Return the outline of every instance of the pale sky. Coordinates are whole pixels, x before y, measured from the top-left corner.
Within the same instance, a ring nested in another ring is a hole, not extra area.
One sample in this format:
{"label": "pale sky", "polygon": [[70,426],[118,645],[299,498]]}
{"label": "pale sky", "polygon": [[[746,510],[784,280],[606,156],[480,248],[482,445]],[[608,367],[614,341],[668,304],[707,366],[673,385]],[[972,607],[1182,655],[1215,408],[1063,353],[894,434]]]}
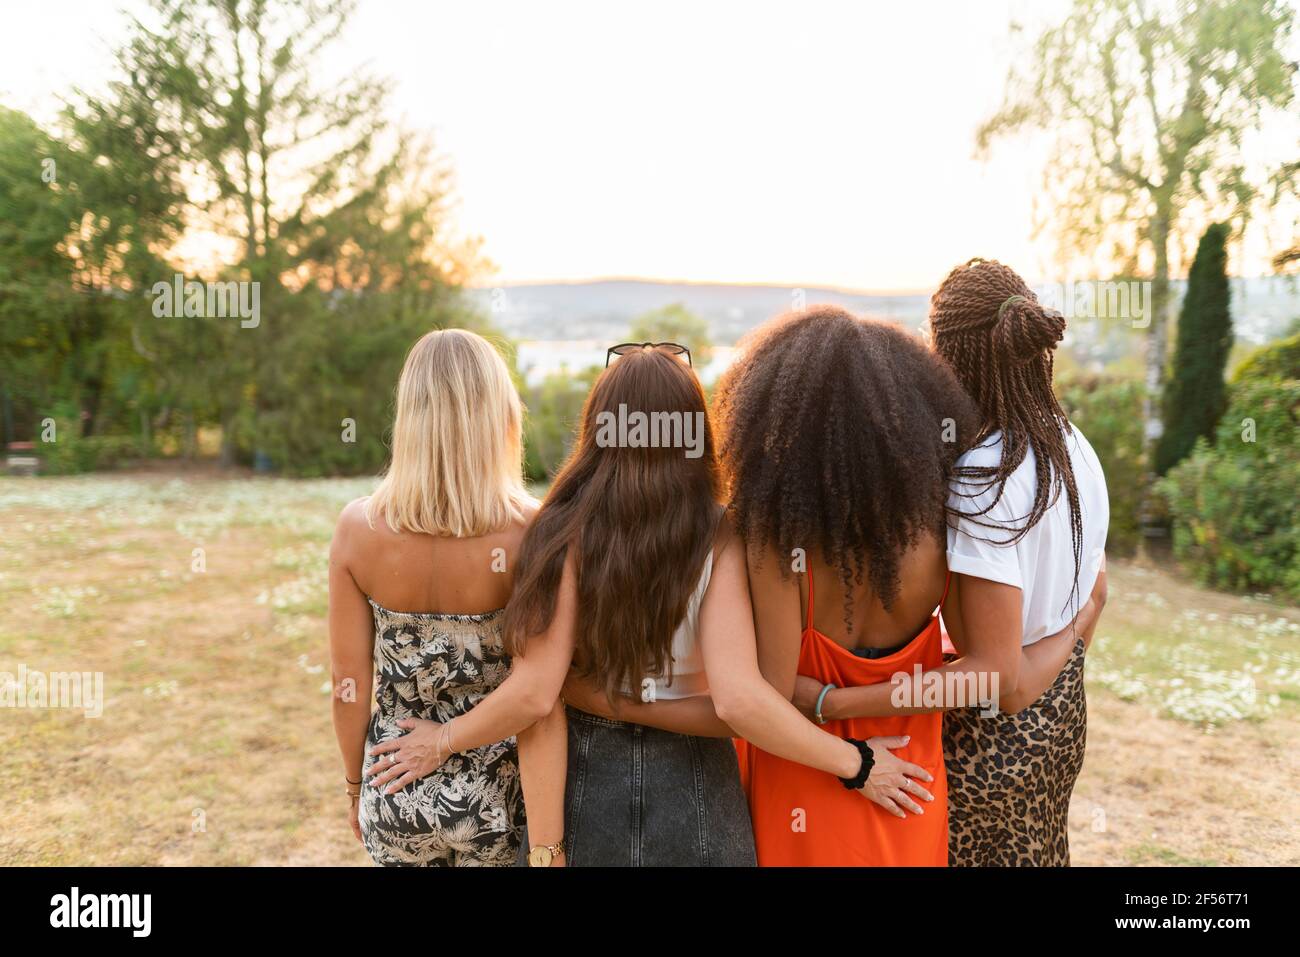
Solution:
{"label": "pale sky", "polygon": [[[1042,137],[1001,144],[986,163],[973,158],[973,130],[998,106],[1014,45],[1008,31],[1013,18],[1036,25],[1065,0],[940,0],[928,3],[738,3],[420,2],[416,0],[364,0],[343,47],[332,54],[331,71],[362,63],[396,80],[395,111],[409,125],[430,130],[456,171],[459,229],[483,237],[485,253],[499,266],[494,282],[619,276],[900,290],[932,288],[953,264],[977,254],[1000,258],[1030,277],[1048,275],[1050,247],[1032,239],[1033,204],[1048,146]],[[6,9],[0,48],[0,102],[46,117],[61,91],[102,80],[123,19],[109,0],[60,0],[59,5],[15,4]]]}

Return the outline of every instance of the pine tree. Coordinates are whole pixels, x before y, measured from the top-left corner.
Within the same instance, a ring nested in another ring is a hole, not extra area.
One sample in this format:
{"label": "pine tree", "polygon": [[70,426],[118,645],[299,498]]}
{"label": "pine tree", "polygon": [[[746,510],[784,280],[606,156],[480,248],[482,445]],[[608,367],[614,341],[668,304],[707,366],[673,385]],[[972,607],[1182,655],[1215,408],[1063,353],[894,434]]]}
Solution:
{"label": "pine tree", "polygon": [[1228,277],[1226,273],[1226,245],[1230,230],[1227,224],[1214,224],[1207,229],[1198,244],[1178,325],[1172,377],[1165,397],[1164,414],[1164,431],[1156,451],[1156,472],[1162,475],[1188,455],[1199,437],[1211,439],[1226,405],[1225,368],[1233,340]]}

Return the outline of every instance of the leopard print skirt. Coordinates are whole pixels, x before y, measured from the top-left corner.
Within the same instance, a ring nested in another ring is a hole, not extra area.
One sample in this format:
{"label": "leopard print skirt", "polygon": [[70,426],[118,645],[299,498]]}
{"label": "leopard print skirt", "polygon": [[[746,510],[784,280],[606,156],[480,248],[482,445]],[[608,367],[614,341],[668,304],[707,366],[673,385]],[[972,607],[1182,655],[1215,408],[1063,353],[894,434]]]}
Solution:
{"label": "leopard print skirt", "polygon": [[944,713],[943,739],[949,798],[949,866],[1069,866],[1068,815],[1071,793],[1083,763],[1086,744],[1087,707],[1084,686],[1084,646],[1080,639],[1055,682],[1034,704],[1015,715],[981,716],[979,709],[958,709]]}

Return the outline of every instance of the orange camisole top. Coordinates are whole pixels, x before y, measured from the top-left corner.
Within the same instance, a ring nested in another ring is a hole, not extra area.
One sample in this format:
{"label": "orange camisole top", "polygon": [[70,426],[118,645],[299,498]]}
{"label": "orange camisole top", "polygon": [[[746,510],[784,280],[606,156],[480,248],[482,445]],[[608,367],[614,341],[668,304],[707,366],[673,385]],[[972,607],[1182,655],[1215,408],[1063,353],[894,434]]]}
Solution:
{"label": "orange camisole top", "polygon": [[[942,713],[937,713],[837,720],[823,726],[834,735],[865,740],[878,736],[910,736],[909,745],[891,752],[928,770],[935,780],[924,785],[934,796],[933,803],[913,798],[925,813],[898,818],[856,791],[848,791],[834,775],[768,754],[745,741],[737,740],[742,781],[749,801],[759,866],[947,866],[947,790],[941,738]],[[896,672],[912,674],[917,664],[924,672],[942,666],[940,607],[920,633],[898,650],[880,658],[862,658],[813,628],[813,576],[809,569],[807,622],[802,633],[798,673],[839,687],[860,686],[889,681]]]}

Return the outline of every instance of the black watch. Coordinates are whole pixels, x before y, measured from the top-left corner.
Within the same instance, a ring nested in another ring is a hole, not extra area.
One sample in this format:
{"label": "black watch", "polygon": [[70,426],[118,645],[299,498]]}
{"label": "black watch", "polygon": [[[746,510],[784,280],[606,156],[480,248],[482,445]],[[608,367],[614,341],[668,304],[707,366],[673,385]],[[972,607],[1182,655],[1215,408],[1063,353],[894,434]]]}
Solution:
{"label": "black watch", "polygon": [[863,740],[851,738],[844,739],[854,745],[858,750],[861,756],[861,765],[857,774],[852,778],[840,777],[840,781],[847,790],[860,790],[867,781],[874,764],[874,754],[870,746]]}

